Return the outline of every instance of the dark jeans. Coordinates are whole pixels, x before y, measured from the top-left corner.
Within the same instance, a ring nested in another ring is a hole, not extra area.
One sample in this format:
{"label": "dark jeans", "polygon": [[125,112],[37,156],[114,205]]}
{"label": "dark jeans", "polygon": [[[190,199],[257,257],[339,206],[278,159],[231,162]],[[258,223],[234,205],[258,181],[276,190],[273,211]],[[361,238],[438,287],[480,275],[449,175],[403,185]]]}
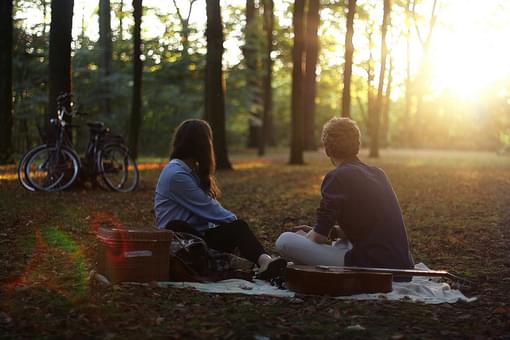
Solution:
{"label": "dark jeans", "polygon": [[266,252],[245,221],[241,220],[236,220],[234,222],[223,224],[215,228],[207,230],[202,236],[188,223],[181,221],[173,221],[168,224],[166,228],[178,232],[187,232],[202,237],[210,248],[223,252],[233,253],[237,247],[240,252],[240,256],[256,264],[257,264],[258,257]]}

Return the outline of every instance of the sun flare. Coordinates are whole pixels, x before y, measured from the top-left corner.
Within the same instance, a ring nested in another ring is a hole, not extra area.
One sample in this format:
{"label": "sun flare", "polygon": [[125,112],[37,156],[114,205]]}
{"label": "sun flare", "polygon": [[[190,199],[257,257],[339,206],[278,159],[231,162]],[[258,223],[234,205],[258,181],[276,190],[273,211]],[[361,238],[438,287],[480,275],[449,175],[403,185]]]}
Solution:
{"label": "sun flare", "polygon": [[[510,46],[505,42],[510,34],[510,27],[506,23],[506,19],[502,18],[503,7],[508,7],[508,5],[489,6],[480,6],[472,1],[452,1],[446,6],[442,7],[439,15],[441,19],[434,34],[430,52],[430,74],[435,92],[446,92],[464,100],[476,100],[488,89],[498,85],[500,81],[510,76]],[[494,90],[501,91],[500,87]]]}

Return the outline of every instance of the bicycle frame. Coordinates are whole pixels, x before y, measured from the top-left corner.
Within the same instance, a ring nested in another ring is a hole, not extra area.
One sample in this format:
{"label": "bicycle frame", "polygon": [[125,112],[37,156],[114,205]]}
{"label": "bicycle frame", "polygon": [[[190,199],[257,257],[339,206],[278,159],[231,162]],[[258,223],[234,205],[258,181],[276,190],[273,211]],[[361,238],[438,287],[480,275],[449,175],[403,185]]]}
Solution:
{"label": "bicycle frame", "polygon": [[[55,130],[51,134],[52,138],[51,142],[41,145],[29,152],[23,157],[18,170],[20,182],[27,190],[56,191],[64,190],[74,182],[80,173],[84,180],[89,180],[105,188],[120,192],[128,192],[134,190],[138,182],[138,172],[135,160],[129,155],[129,151],[123,141],[122,137],[109,134],[110,130],[101,122],[88,122],[89,130],[89,139],[84,158],[80,160],[79,155],[72,145],[72,141],[66,134],[68,128],[77,127],[66,119],[66,115],[70,117],[81,114],[72,110],[71,94],[63,94],[57,98],[57,117],[50,119],[50,124]],[[130,165],[134,166],[131,177],[129,173]],[[130,184],[126,185],[128,178],[131,178]]]}

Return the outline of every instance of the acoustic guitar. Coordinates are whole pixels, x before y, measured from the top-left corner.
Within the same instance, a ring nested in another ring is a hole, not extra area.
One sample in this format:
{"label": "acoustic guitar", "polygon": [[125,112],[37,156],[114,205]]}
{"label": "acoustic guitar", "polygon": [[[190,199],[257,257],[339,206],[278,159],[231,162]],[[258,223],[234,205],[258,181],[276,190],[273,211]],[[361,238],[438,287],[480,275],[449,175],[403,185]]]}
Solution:
{"label": "acoustic guitar", "polygon": [[294,265],[287,266],[286,276],[287,288],[295,292],[303,294],[322,295],[339,296],[366,293],[384,293],[391,292],[392,288],[393,275],[389,273],[379,273],[354,271],[347,269],[340,268],[333,270],[327,267],[318,266]]}
{"label": "acoustic guitar", "polygon": [[394,279],[398,279],[410,280],[414,276],[446,276],[455,279],[460,279],[460,278],[445,271],[403,270],[399,269],[376,268],[354,267],[319,266],[297,265],[288,265],[286,273],[286,282],[287,288],[297,293],[317,295],[342,296],[366,293],[387,293],[392,291],[392,283]]}

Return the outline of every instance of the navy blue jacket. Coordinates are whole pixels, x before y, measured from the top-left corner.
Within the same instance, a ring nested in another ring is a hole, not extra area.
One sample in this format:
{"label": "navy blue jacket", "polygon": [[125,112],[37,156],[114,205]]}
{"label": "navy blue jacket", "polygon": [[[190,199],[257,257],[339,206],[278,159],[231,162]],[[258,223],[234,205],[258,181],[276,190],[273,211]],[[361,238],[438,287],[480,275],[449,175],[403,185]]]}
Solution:
{"label": "navy blue jacket", "polygon": [[403,269],[415,268],[410,252],[407,235],[401,210],[395,193],[386,174],[380,168],[369,166],[356,159],[340,165],[326,175],[322,183],[320,205],[317,211],[317,222],[314,230],[322,235],[327,236],[331,228],[337,224],[342,228],[353,247],[345,256],[345,265],[350,266],[377,267],[385,267]]}

